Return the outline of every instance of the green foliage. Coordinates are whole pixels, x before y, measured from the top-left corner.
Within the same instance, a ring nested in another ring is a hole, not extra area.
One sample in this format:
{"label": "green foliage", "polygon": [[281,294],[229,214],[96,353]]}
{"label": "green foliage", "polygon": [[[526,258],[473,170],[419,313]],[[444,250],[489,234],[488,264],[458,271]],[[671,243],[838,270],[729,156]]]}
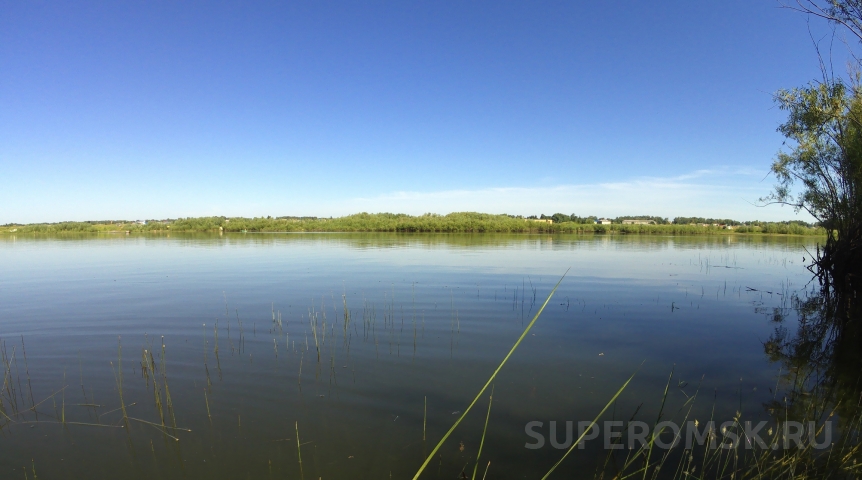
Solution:
{"label": "green foliage", "polygon": [[[788,121],[779,127],[779,131],[796,145],[790,152],[780,151],[771,169],[778,179],[774,194],[767,198],[772,201],[791,205],[798,210],[805,210],[829,230],[845,230],[849,224],[858,222],[862,215],[862,152],[862,92],[857,88],[848,88],[840,79],[829,83],[817,83],[804,88],[780,91],[777,95],[778,105],[789,113]],[[796,185],[802,188],[795,196],[792,191]]]}
{"label": "green foliage", "polygon": [[691,224],[706,224],[710,225],[715,224],[719,225],[724,224],[733,226],[740,225],[744,222],[740,222],[730,219],[721,219],[698,217],[675,217],[671,223],[684,225]]}
{"label": "green foliage", "polygon": [[805,210],[826,229],[827,239],[823,250],[818,249],[816,264],[821,282],[826,286],[833,285],[841,290],[856,292],[862,264],[862,83],[858,73],[853,85],[849,86],[839,79],[778,92],[776,100],[780,107],[788,113],[788,120],[778,128],[792,143],[793,147],[789,152],[780,151],[771,169],[778,181],[773,194],[764,200],[770,202],[791,205],[797,210]]}
{"label": "green foliage", "polygon": [[733,230],[724,230],[717,227],[704,227],[685,224],[638,225],[599,225],[593,223],[594,217],[579,217],[575,215],[554,214],[552,224],[527,218],[470,212],[461,212],[444,215],[428,214],[413,216],[404,214],[384,213],[363,213],[336,218],[296,217],[210,217],[182,218],[167,220],[149,220],[145,224],[133,222],[71,222],[0,227],[0,233],[38,233],[43,234],[128,232],[132,233],[161,232],[223,232],[230,233],[253,232],[390,232],[413,233],[524,233],[569,234],[596,233],[684,235],[747,233],[765,233],[811,235],[824,235],[824,230],[791,223],[772,223],[758,222],[754,225]]}
{"label": "green foliage", "polygon": [[560,213],[556,213],[548,218],[544,214],[540,216],[543,219],[552,219],[556,223],[564,223],[569,222],[581,224],[589,224],[594,223],[597,217],[593,216],[585,217],[580,217],[573,213],[569,215],[564,214]]}

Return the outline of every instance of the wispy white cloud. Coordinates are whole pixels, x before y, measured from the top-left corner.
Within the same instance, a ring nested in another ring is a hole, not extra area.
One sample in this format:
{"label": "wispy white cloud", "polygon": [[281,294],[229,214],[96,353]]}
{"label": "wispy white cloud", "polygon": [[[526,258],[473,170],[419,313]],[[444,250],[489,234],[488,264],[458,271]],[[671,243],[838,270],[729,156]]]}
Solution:
{"label": "wispy white cloud", "polygon": [[528,215],[542,213],[549,214],[557,212],[615,217],[621,215],[700,216],[732,218],[743,220],[761,219],[765,220],[810,219],[789,209],[776,206],[756,207],[757,199],[769,193],[772,185],[762,181],[765,172],[751,169],[716,168],[695,171],[674,177],[639,177],[619,181],[582,184],[521,187],[505,187],[432,191],[396,191],[370,197],[355,198],[338,207],[337,215],[360,211],[378,212],[383,211],[417,214],[429,212],[446,213],[457,211],[474,211]]}

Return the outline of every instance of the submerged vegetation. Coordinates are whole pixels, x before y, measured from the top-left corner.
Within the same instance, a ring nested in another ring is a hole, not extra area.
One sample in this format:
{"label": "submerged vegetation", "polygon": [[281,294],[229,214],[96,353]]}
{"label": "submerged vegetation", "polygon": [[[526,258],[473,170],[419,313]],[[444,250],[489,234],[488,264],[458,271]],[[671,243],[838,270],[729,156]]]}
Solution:
{"label": "submerged vegetation", "polygon": [[[142,221],[138,222],[122,221],[65,222],[48,224],[6,225],[0,227],[0,233],[33,233],[38,234],[127,232],[131,233],[160,232],[393,232],[416,233],[536,233],[559,234],[598,233],[683,235],[723,234],[762,234],[827,235],[823,228],[794,221],[784,222],[738,222],[696,218],[680,218],[670,221],[656,217],[620,217],[607,224],[594,223],[593,217],[557,214],[550,217],[536,218],[468,212],[459,212],[445,215],[429,214],[416,216],[388,213],[362,213],[335,218],[299,217],[205,217]],[[659,218],[655,224],[623,224],[624,220],[650,219]]]}

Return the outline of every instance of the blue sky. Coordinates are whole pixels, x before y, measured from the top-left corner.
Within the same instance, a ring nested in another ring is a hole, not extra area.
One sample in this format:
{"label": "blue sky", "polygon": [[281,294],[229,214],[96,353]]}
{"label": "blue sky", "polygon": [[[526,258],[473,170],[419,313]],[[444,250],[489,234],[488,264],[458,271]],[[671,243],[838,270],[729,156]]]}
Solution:
{"label": "blue sky", "polygon": [[[27,2],[0,0],[0,223],[98,219],[127,219],[214,215],[262,216],[295,215],[337,216],[360,211],[411,213],[465,211],[518,214],[687,215],[776,220],[803,218],[787,208],[752,206],[774,183],[765,175],[783,139],[775,130],[785,117],[773,104],[771,94],[779,88],[799,86],[820,76],[805,17],[779,8],[775,1],[555,2]],[[821,22],[810,24],[817,38],[828,31]]]}

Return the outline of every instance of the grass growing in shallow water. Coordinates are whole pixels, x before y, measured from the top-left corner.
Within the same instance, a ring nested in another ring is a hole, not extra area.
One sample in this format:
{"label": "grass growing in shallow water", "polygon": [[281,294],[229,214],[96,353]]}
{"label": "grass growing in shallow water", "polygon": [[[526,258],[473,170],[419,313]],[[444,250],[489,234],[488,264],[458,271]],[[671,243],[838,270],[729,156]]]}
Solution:
{"label": "grass growing in shallow water", "polygon": [[[183,468],[189,469],[190,475],[205,478],[243,478],[246,472],[206,470],[201,466],[183,466],[182,462],[169,463],[168,456],[156,456],[158,449],[181,452],[187,459],[200,461],[201,457],[189,453],[199,449],[206,453],[214,446],[224,445],[236,450],[236,469],[245,461],[250,471],[256,472],[251,478],[266,477],[266,472],[272,471],[275,477],[302,478],[307,470],[311,478],[356,478],[363,476],[381,477],[379,470],[372,475],[371,467],[361,465],[347,466],[337,472],[350,472],[347,477],[338,477],[328,465],[345,459],[333,459],[328,452],[339,448],[334,440],[325,436],[322,429],[330,423],[337,432],[344,419],[332,410],[310,416],[304,415],[294,409],[273,410],[271,421],[278,421],[274,416],[284,416],[289,418],[278,437],[270,438],[258,435],[261,430],[255,430],[254,411],[240,410],[245,399],[252,395],[271,395],[276,399],[295,394],[299,387],[293,380],[297,364],[306,359],[306,393],[297,404],[329,401],[349,405],[352,376],[347,354],[350,344],[363,338],[367,329],[367,345],[372,351],[379,340],[385,356],[387,340],[392,343],[390,358],[397,358],[397,345],[402,324],[399,310],[391,307],[391,297],[387,297],[387,306],[383,309],[382,322],[371,314],[361,322],[339,326],[326,321],[325,310],[329,310],[329,319],[348,318],[345,314],[332,316],[332,304],[310,313],[316,320],[305,319],[295,323],[295,334],[301,334],[304,329],[310,330],[317,329],[317,345],[310,338],[307,349],[292,347],[286,342],[280,344],[285,346],[277,353],[273,350],[269,336],[254,343],[254,329],[249,329],[250,351],[225,347],[222,362],[228,365],[235,363],[246,365],[243,376],[258,376],[268,388],[254,392],[243,388],[249,385],[243,377],[229,387],[214,375],[211,384],[200,373],[192,389],[192,380],[178,382],[175,375],[182,365],[171,364],[171,392],[175,396],[169,400],[165,341],[154,349],[147,339],[142,349],[139,383],[134,380],[137,375],[129,375],[129,362],[123,362],[115,377],[116,392],[111,395],[102,395],[98,402],[88,402],[94,405],[106,404],[104,413],[101,406],[87,407],[100,412],[92,426],[115,427],[89,430],[116,430],[120,445],[127,441],[130,445],[142,438],[155,443],[155,447],[147,445],[147,453],[152,452],[153,461],[161,471],[160,476],[180,476]],[[543,455],[532,470],[533,478],[557,478],[566,476],[575,460],[581,461],[586,457],[598,464],[597,471],[582,471],[583,475],[598,478],[634,478],[647,479],[670,478],[832,478],[843,476],[850,478],[858,474],[859,456],[859,413],[858,398],[843,397],[834,403],[817,392],[791,394],[785,403],[776,388],[778,404],[772,406],[774,420],[768,427],[773,431],[765,438],[767,448],[747,449],[744,442],[738,443],[734,448],[716,449],[702,447],[688,449],[682,445],[666,450],[654,445],[660,439],[668,440],[674,433],[665,429],[650,439],[651,449],[643,446],[622,451],[589,449],[582,452],[575,451],[580,442],[573,443],[565,452],[550,451],[551,455]],[[449,461],[458,442],[451,444],[456,431],[468,430],[477,435],[479,448],[474,457],[468,452],[457,458],[465,476],[493,478],[513,477],[515,472],[506,469],[504,456],[511,452],[500,452],[493,425],[505,417],[505,393],[501,404],[494,400],[495,419],[490,418],[491,398],[483,421],[470,423],[467,417],[471,407],[458,416],[456,424],[438,444],[437,455],[424,453],[420,459],[417,454],[419,448],[403,445],[406,449],[396,449],[392,456],[387,457],[389,445],[378,445],[379,456],[372,461],[381,464],[399,462],[400,468],[407,464],[413,469],[408,475],[402,467],[394,478],[410,478],[423,461],[427,464],[421,478],[431,478],[439,468],[437,459],[442,451]],[[7,350],[4,343],[4,380],[0,402],[7,417],[0,416],[3,420],[0,426],[9,439],[21,438],[28,431],[21,427],[34,420],[37,413],[42,422],[52,423],[51,428],[58,427],[58,431],[69,431],[75,437],[84,438],[84,422],[73,422],[79,419],[69,403],[63,415],[55,415],[41,407],[44,403],[27,402],[28,392],[25,379],[17,373],[15,352],[22,350],[13,346]],[[773,444],[782,445],[780,425],[787,420],[814,421],[820,430],[833,411],[837,412],[831,417],[840,419],[840,437],[836,437],[835,447],[818,451],[808,440],[801,448],[783,449],[772,449]],[[440,427],[440,413],[441,395],[429,381],[427,401],[421,390],[411,407],[415,413],[415,421],[404,426],[408,437],[418,442],[420,431],[426,436],[426,421],[431,420],[426,437],[436,438],[444,433]],[[671,374],[668,378],[663,393],[659,391],[652,400],[660,406],[658,415],[649,418],[654,429],[663,421],[670,420],[684,422],[693,418],[693,408],[700,397],[696,391],[680,405],[675,404],[671,393],[679,384]],[[601,423],[608,413],[619,408],[622,389],[631,388],[629,379],[616,394],[601,401],[589,417],[596,415],[591,424]],[[516,349],[522,347],[528,331],[539,318],[537,313],[524,330],[502,363],[490,366],[495,370],[490,380],[496,380],[501,387],[506,381],[497,375]],[[391,427],[378,425],[374,428],[383,432],[366,432],[367,438],[377,441],[399,428],[409,419],[396,417],[387,421]],[[717,440],[731,432],[744,439],[746,417],[738,412],[724,433],[720,428],[714,432]],[[272,314],[272,326],[268,335],[283,338],[281,314]],[[329,387],[327,379],[335,368],[346,368],[339,371],[338,384],[346,384],[347,388]],[[291,372],[290,382],[281,382],[282,378],[268,370],[269,366]],[[466,404],[473,392],[461,393],[452,396],[457,404]],[[265,458],[255,467],[254,458],[249,452],[268,449],[264,454]],[[199,340],[194,340],[196,369],[201,369]],[[227,454],[223,449],[212,455],[202,457],[210,463]],[[252,365],[248,352],[270,355],[270,363],[256,356]],[[451,306],[446,304],[444,318],[445,328],[449,328]],[[474,406],[482,396],[487,397],[487,383],[470,405]],[[469,317],[465,314],[461,320],[465,332],[471,327]],[[117,346],[115,363],[119,366],[122,360],[120,345]],[[475,379],[468,382],[478,389],[485,379]],[[184,401],[184,388],[194,394],[190,401]],[[200,398],[200,387],[204,387],[205,413]],[[37,458],[41,475],[45,476],[44,463]],[[232,340],[220,335],[223,346],[229,345]],[[91,442],[89,448],[100,449],[102,444]],[[183,427],[177,427],[172,410],[176,408],[176,418]],[[301,440],[297,423],[304,423]],[[406,339],[412,336],[409,331],[410,317],[407,313],[408,330]],[[218,347],[205,341],[204,349]],[[702,419],[701,428],[714,418]],[[549,305],[550,297],[536,307]],[[160,437],[164,442],[169,447],[159,447]],[[619,444],[625,444],[625,438],[614,440]],[[59,398],[65,385],[54,394]],[[351,442],[364,441],[353,435]],[[448,409],[442,418],[451,418]],[[637,410],[629,421],[637,420]],[[128,410],[124,415],[121,411],[123,405]],[[243,450],[243,445],[252,445],[248,450]],[[120,371],[128,374],[121,380]],[[161,353],[159,360],[155,359],[160,349]],[[346,305],[346,300],[342,298],[341,305]],[[520,430],[520,424],[511,426]],[[30,457],[18,456],[25,461]],[[374,308],[364,305],[370,312]],[[231,376],[229,369],[224,377]],[[402,447],[397,438],[396,446]],[[665,413],[677,410],[673,415]],[[448,439],[450,445],[442,445]],[[322,352],[318,361],[317,352]],[[196,335],[201,335],[195,327]],[[263,346],[255,350],[255,345]]]}

